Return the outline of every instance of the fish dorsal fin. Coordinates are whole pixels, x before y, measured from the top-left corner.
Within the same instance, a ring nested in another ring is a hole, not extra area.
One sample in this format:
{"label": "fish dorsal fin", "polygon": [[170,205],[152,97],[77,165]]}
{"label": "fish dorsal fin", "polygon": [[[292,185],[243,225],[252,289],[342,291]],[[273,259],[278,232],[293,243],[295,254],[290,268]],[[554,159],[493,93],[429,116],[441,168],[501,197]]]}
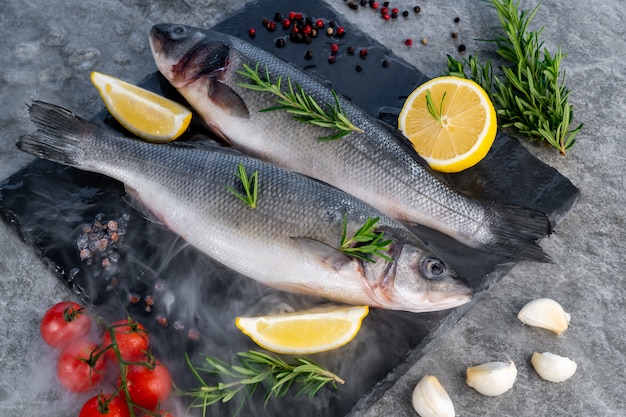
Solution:
{"label": "fish dorsal fin", "polygon": [[241,118],[249,118],[249,109],[238,93],[228,86],[222,83],[213,77],[209,78],[211,84],[209,90],[209,97],[221,108],[228,113]]}
{"label": "fish dorsal fin", "polygon": [[306,252],[319,259],[326,265],[335,270],[339,270],[349,264],[353,261],[350,257],[343,253],[338,249],[315,239],[303,237],[292,237],[291,239],[298,244],[298,246]]}

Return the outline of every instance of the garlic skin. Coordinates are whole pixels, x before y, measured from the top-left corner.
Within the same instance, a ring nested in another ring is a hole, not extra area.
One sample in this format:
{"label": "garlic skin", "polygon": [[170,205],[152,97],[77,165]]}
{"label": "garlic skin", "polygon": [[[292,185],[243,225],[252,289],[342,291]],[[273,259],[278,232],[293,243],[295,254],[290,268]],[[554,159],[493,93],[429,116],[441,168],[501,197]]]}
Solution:
{"label": "garlic skin", "polygon": [[497,396],[506,392],[512,388],[515,382],[517,375],[517,369],[513,361],[507,362],[491,362],[468,368],[466,374],[466,381],[467,385],[473,388],[482,395],[489,396]]}
{"label": "garlic skin", "polygon": [[577,365],[575,361],[569,358],[560,356],[549,352],[540,353],[534,352],[531,358],[531,362],[536,372],[543,379],[552,382],[558,383],[566,380],[573,376],[577,369]]}
{"label": "garlic skin", "polygon": [[413,391],[412,398],[412,403],[415,410],[421,417],[455,417],[455,412],[453,403],[445,390],[436,377],[431,375],[427,375],[420,380]]}
{"label": "garlic skin", "polygon": [[570,318],[569,314],[565,312],[560,304],[553,300],[548,298],[539,298],[528,303],[518,312],[518,319],[524,323],[533,326],[547,329],[559,335],[567,329]]}

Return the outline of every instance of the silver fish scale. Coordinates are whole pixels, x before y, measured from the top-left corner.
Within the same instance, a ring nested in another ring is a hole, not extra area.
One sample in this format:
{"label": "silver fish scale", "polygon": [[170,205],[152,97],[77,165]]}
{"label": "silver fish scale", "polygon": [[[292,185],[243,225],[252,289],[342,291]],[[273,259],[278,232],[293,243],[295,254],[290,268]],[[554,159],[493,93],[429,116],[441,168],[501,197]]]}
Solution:
{"label": "silver fish scale", "polygon": [[[29,111],[31,119],[39,128],[36,132],[21,136],[18,145],[21,150],[46,159],[108,176],[124,183],[129,194],[137,198],[151,214],[193,246],[231,269],[275,288],[320,296],[343,302],[419,312],[450,308],[466,303],[471,297],[472,290],[457,278],[456,273],[437,260],[409,230],[364,202],[327,184],[223,148],[151,144],[114,135],[79,118],[64,109],[42,102],[34,102]],[[370,218],[378,218],[386,239],[394,241],[386,255],[394,260],[377,258],[374,265],[342,254],[339,250],[345,216],[347,223],[347,235],[351,236]],[[258,198],[254,209],[235,195],[243,186],[237,175],[241,163],[248,175],[258,174]]]}
{"label": "silver fish scale", "polygon": [[[346,214],[348,221],[348,230],[353,233],[369,218],[379,218],[379,225],[397,229],[398,238],[406,239],[408,235],[401,225],[363,202],[332,187],[303,176],[285,175],[284,170],[248,157],[227,152],[191,149],[168,145],[159,146],[111,137],[107,140],[92,140],[89,150],[85,155],[84,166],[124,182],[129,189],[135,190],[141,195],[142,203],[151,209],[157,217],[162,218],[168,213],[177,213],[182,218],[192,218],[202,215],[211,232],[240,234],[246,238],[271,239],[280,239],[290,244],[291,237],[306,237],[337,247],[340,241],[343,220],[342,213]],[[227,189],[227,185],[243,194],[240,180],[235,176],[239,163],[243,163],[248,175],[258,170],[259,186],[257,207],[252,209]],[[164,201],[162,208],[156,201]]]}
{"label": "silver fish scale", "polygon": [[[266,52],[236,38],[230,38],[232,45],[229,65],[223,76],[222,82],[234,89],[243,99],[250,111],[251,122],[267,139],[255,146],[253,139],[249,142],[232,138],[233,146],[282,166],[311,176],[334,185],[366,201],[394,218],[414,224],[420,224],[436,228],[461,240],[479,240],[488,242],[490,238],[488,229],[479,229],[485,221],[485,207],[481,201],[466,198],[443,184],[409,154],[388,129],[377,123],[346,99],[339,96],[341,107],[354,125],[363,129],[364,133],[353,132],[341,139],[330,142],[323,142],[315,139],[329,134],[329,130],[294,120],[288,113],[278,111],[259,113],[257,111],[274,105],[268,94],[240,87],[236,83],[250,83],[248,79],[236,73],[245,64],[253,68],[259,63],[259,72],[263,73],[266,67],[273,82],[281,75],[283,90],[287,85],[287,79],[301,86],[319,103],[335,103],[330,89],[321,83],[313,82],[302,71]],[[446,226],[448,230],[442,230],[442,225]]]}

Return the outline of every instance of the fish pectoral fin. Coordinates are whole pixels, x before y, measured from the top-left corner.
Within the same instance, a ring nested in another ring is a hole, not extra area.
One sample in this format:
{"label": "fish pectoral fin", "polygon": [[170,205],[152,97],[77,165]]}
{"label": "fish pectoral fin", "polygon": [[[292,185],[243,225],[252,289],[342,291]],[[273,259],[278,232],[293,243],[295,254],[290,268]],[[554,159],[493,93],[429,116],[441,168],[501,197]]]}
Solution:
{"label": "fish pectoral fin", "polygon": [[130,207],[141,214],[148,221],[166,229],[167,228],[161,219],[157,218],[157,216],[148,209],[146,205],[142,201],[138,192],[133,188],[125,184],[125,189],[126,195],[122,196],[122,200]]}
{"label": "fish pectoral fin", "polygon": [[354,261],[354,260],[342,252],[338,249],[327,244],[314,239],[303,237],[291,237],[292,240],[297,243],[300,248],[311,255],[321,260],[325,264],[335,270],[339,270]]}
{"label": "fish pectoral fin", "polygon": [[209,78],[211,84],[208,95],[213,101],[227,112],[237,117],[244,118],[249,118],[249,109],[238,93],[228,86],[220,82],[214,78]]}

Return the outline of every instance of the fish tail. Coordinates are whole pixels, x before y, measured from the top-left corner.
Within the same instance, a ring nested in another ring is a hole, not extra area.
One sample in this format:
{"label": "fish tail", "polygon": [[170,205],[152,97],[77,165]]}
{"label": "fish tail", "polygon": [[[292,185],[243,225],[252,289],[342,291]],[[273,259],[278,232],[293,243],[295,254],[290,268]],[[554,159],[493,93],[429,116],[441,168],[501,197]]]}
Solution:
{"label": "fish tail", "polygon": [[24,151],[40,158],[63,164],[77,167],[81,165],[85,154],[85,149],[95,129],[100,129],[69,111],[55,105],[35,100],[29,108],[29,112],[31,119],[37,128],[35,132],[20,136],[17,146],[20,150]]}
{"label": "fish tail", "polygon": [[543,212],[519,206],[492,202],[486,205],[486,216],[488,223],[492,226],[487,241],[483,242],[486,250],[509,258],[549,263],[551,259],[538,244],[538,240],[552,233],[552,226],[548,216]]}

